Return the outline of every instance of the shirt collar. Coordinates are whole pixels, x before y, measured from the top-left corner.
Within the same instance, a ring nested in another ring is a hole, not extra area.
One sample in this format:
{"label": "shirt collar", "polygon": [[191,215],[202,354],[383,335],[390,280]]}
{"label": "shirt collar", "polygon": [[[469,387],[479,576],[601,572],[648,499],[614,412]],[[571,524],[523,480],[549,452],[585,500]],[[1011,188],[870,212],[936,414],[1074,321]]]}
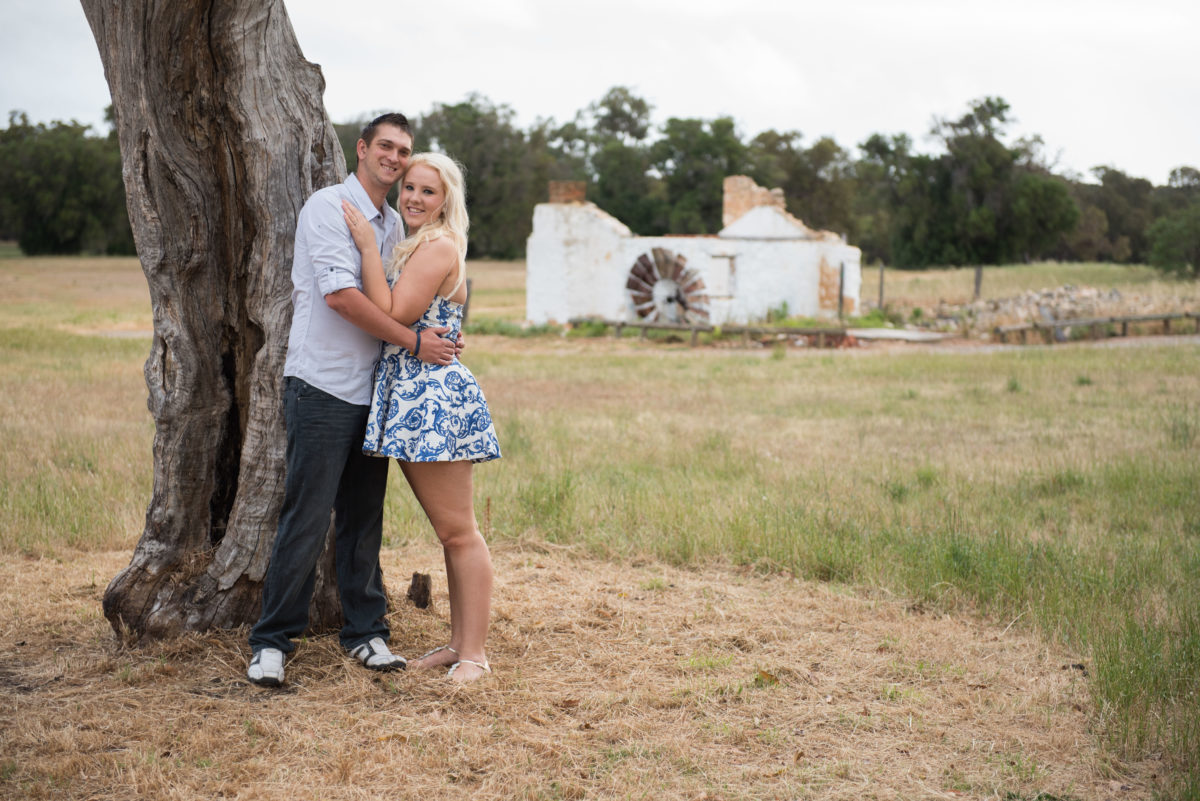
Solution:
{"label": "shirt collar", "polygon": [[[368,221],[380,220],[384,228],[385,236],[390,235],[400,222],[400,215],[395,209],[385,203],[382,212],[376,207],[355,174],[351,172],[344,182],[354,203],[364,215]],[[404,238],[403,228],[400,228],[400,238]]]}
{"label": "shirt collar", "polygon": [[355,174],[352,173],[347,176],[345,183],[348,188],[351,197],[353,201],[368,220],[372,220],[381,216],[380,209],[376,207]]}

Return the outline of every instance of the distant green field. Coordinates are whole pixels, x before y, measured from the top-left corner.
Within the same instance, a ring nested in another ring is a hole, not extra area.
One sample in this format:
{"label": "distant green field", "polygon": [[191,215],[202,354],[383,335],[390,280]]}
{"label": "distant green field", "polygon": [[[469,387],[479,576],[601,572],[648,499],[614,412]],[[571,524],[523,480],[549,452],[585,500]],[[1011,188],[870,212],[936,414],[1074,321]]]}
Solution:
{"label": "distant green field", "polygon": [[[1182,797],[1200,792],[1200,346],[1194,344],[935,351],[919,348],[827,352],[750,349],[701,349],[620,341],[476,336],[466,354],[492,405],[506,459],[475,471],[480,522],[489,537],[563,542],[620,558],[642,555],[684,565],[716,560],[911,597],[916,605],[973,612],[1040,631],[1077,653],[1088,669],[1097,703],[1094,728],[1118,758],[1160,751]],[[0,417],[5,448],[0,468],[0,552],[52,556],[68,549],[132,548],[150,491],[152,421],[146,413],[141,372],[149,341],[74,331],[81,314],[90,330],[104,315],[84,287],[35,300],[24,296],[31,278],[16,277],[0,263],[0,278],[20,302],[0,313]],[[426,525],[394,470],[385,533],[392,544],[423,533]],[[479,295],[481,307],[510,308],[516,268],[500,265]],[[38,285],[72,287],[76,268],[43,263],[35,277]],[[120,325],[137,314],[134,296],[112,303]]]}

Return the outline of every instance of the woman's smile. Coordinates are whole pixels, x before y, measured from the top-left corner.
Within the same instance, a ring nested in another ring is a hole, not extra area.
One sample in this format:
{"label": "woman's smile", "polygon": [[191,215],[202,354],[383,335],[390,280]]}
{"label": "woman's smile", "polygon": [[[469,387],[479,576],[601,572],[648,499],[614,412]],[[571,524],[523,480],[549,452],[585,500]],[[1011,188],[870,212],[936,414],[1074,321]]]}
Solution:
{"label": "woman's smile", "polygon": [[445,200],[445,191],[439,176],[435,170],[424,165],[417,165],[408,171],[402,182],[399,207],[410,232],[437,217]]}

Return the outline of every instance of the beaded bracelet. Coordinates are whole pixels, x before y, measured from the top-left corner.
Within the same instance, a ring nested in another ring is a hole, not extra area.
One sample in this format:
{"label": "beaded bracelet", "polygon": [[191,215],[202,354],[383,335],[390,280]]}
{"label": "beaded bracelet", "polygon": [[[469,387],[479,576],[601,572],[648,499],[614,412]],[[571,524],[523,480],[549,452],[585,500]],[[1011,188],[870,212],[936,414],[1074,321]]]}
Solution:
{"label": "beaded bracelet", "polygon": [[415,357],[419,355],[420,346],[421,344],[421,332],[417,332],[416,337],[416,346],[411,354]]}

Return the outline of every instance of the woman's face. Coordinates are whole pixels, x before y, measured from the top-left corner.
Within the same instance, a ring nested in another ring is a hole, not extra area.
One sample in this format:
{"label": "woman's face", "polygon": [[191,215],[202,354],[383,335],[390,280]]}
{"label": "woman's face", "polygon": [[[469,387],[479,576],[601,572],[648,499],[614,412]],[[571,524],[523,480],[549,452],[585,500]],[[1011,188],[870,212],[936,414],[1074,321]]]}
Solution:
{"label": "woman's face", "polygon": [[402,180],[399,202],[399,209],[409,231],[413,231],[425,224],[436,220],[445,201],[445,190],[437,171],[426,165],[420,164],[410,168]]}

